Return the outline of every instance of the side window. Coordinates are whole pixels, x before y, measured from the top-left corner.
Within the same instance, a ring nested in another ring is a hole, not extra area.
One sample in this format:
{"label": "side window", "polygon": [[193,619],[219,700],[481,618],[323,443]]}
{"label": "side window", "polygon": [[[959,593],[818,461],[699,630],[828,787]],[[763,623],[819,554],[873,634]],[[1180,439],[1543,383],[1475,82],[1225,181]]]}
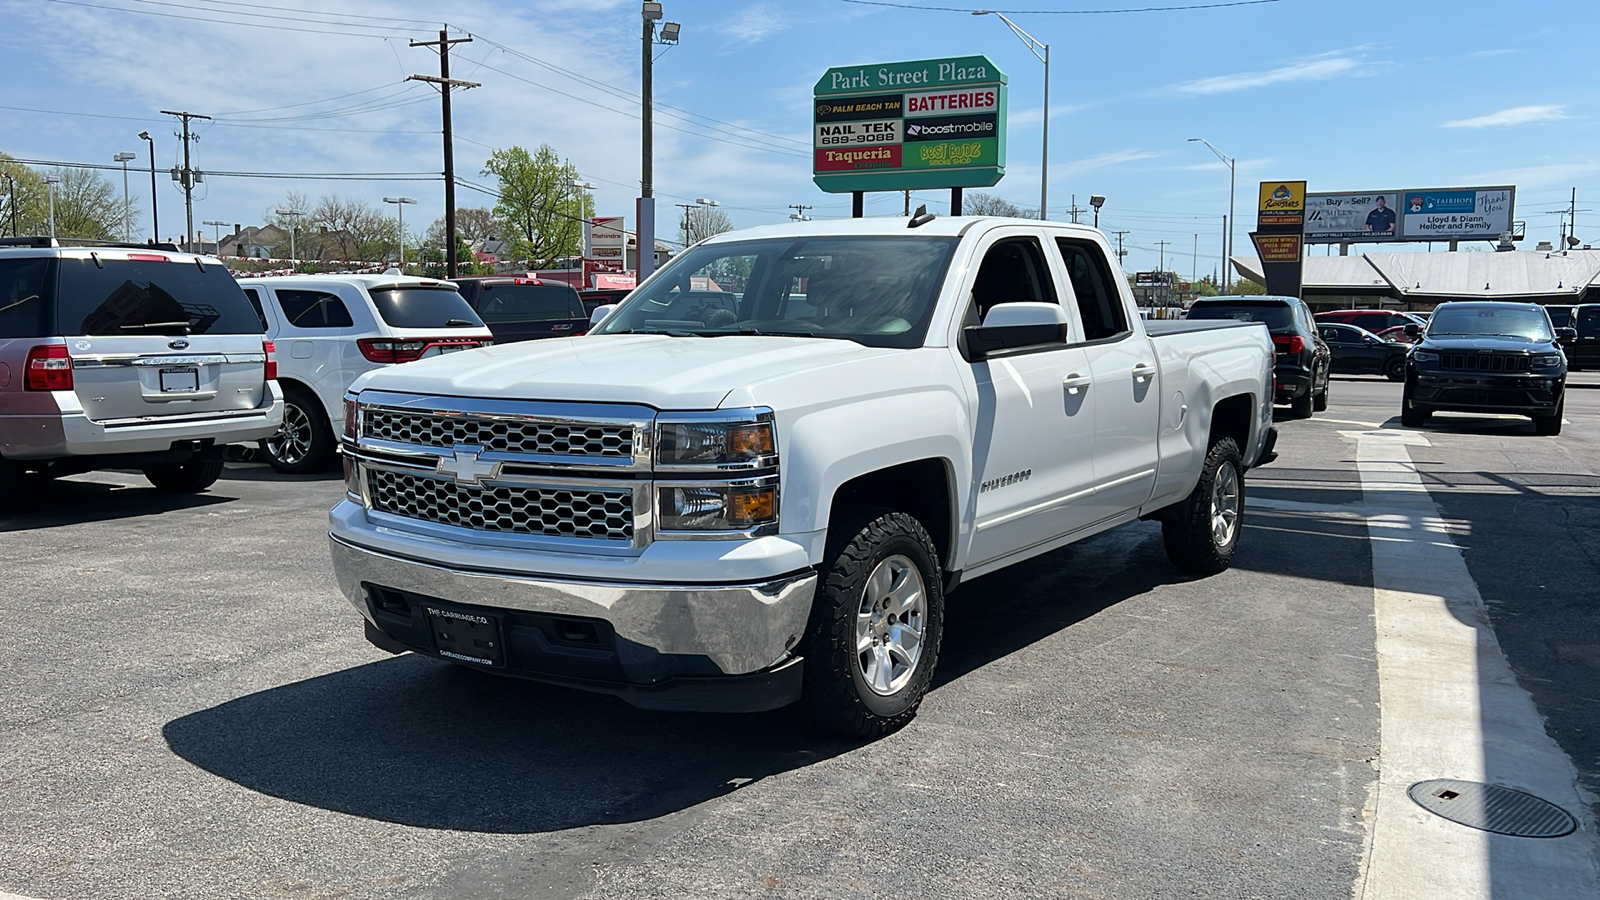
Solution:
{"label": "side window", "polygon": [[352,327],[353,321],[342,300],[336,294],[312,290],[278,290],[277,296],[287,324],[299,328],[329,328]]}
{"label": "side window", "polygon": [[1337,342],[1341,341],[1339,329],[1329,326],[1324,326],[1318,329],[1320,335],[1324,341],[1333,342]]}
{"label": "side window", "polygon": [[50,334],[50,316],[55,273],[52,259],[44,258],[0,260],[0,339],[42,337]]}
{"label": "side window", "polygon": [[979,324],[992,307],[1005,303],[1024,302],[1059,303],[1042,249],[1036,238],[1004,239],[989,249],[979,269],[972,290]]}
{"label": "side window", "polygon": [[1093,245],[1058,237],[1057,242],[1069,277],[1084,326],[1085,338],[1090,341],[1112,338],[1127,332],[1129,328],[1123,304],[1104,260]]}
{"label": "side window", "polygon": [[268,323],[264,311],[258,290],[254,288],[245,288],[244,293],[261,325],[264,333],[268,328]]}

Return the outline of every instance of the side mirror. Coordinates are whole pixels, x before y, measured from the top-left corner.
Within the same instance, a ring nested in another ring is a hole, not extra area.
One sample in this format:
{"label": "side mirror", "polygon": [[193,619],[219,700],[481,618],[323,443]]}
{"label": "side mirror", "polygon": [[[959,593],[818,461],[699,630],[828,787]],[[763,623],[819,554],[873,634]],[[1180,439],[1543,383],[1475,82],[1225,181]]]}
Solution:
{"label": "side mirror", "polygon": [[1561,327],[1555,329],[1555,335],[1558,340],[1575,340],[1577,337],[1577,330],[1572,327]]}
{"label": "side mirror", "polygon": [[618,304],[607,304],[596,307],[590,316],[590,330],[592,330],[600,325],[617,308]]}
{"label": "side mirror", "polygon": [[1404,325],[1404,333],[1412,337],[1419,337],[1421,333],[1420,327],[1414,323],[1408,323]]}
{"label": "side mirror", "polygon": [[975,361],[985,359],[991,354],[1001,350],[1046,344],[1065,342],[1068,324],[1066,312],[1060,305],[1052,303],[1018,302],[995,305],[986,315],[981,326],[967,326],[963,331],[964,341],[968,359]]}

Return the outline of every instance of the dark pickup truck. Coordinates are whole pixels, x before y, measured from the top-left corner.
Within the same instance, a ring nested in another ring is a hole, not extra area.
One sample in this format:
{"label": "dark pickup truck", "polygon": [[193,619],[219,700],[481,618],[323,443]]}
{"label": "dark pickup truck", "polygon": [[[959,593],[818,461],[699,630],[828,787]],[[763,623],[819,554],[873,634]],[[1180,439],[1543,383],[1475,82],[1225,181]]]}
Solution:
{"label": "dark pickup truck", "polygon": [[581,335],[588,331],[589,319],[578,293],[571,285],[561,282],[514,276],[464,276],[453,279],[461,295],[490,329],[497,344],[545,338]]}
{"label": "dark pickup truck", "polygon": [[1437,307],[1425,331],[1407,325],[1407,330],[1422,338],[1409,352],[1402,403],[1401,424],[1412,427],[1424,425],[1433,411],[1455,411],[1529,416],[1541,436],[1561,433],[1567,361],[1557,343],[1558,334],[1568,333],[1570,329],[1554,329],[1546,312],[1535,303],[1471,302],[1447,302]]}

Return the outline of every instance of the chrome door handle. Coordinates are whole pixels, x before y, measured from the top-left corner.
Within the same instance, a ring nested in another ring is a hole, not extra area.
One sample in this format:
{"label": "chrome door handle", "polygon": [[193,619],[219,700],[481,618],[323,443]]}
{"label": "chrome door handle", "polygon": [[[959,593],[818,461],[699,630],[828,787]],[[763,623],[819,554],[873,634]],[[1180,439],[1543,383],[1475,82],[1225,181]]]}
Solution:
{"label": "chrome door handle", "polygon": [[1149,380],[1154,371],[1154,367],[1144,363],[1139,363],[1133,367],[1132,371],[1134,380],[1138,383],[1143,383]]}
{"label": "chrome door handle", "polygon": [[1074,373],[1065,378],[1062,383],[1063,387],[1067,394],[1072,395],[1078,395],[1082,389],[1087,388],[1092,382],[1091,376],[1085,376]]}

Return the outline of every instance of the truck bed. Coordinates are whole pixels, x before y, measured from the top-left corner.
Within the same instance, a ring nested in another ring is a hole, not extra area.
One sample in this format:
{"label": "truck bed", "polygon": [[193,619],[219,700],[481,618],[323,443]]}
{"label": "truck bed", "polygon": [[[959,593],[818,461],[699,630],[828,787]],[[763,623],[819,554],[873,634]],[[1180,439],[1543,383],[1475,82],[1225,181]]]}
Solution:
{"label": "truck bed", "polygon": [[1145,330],[1150,337],[1155,339],[1176,334],[1220,329],[1257,326],[1263,324],[1258,322],[1248,322],[1226,319],[1203,319],[1193,320],[1184,319],[1180,320],[1144,320]]}

